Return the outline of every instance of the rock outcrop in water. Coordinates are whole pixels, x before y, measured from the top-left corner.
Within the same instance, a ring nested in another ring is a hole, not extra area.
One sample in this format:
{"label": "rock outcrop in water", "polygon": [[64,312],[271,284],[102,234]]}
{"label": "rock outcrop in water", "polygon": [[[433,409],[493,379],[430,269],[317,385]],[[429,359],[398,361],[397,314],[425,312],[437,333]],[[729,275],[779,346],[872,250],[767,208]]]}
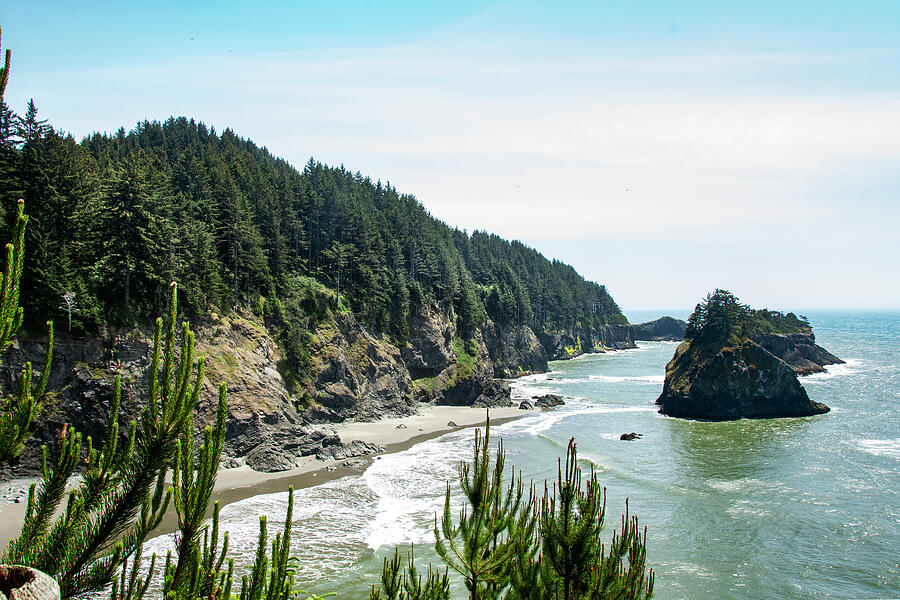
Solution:
{"label": "rock outcrop in water", "polygon": [[763,333],[754,335],[753,340],[768,351],[778,357],[786,363],[800,376],[824,372],[827,365],[845,363],[841,359],[816,344],[813,331],[803,333],[777,334]]}
{"label": "rock outcrop in water", "polygon": [[825,365],[843,362],[815,344],[811,329],[805,319],[765,310],[755,311],[740,303],[728,292],[717,290],[693,314],[683,343],[677,348],[674,356],[667,366],[663,391],[656,402],[660,407],[659,412],[674,417],[715,420],[809,416],[829,412],[828,406],[810,400],[797,375],[821,371]]}
{"label": "rock outcrop in water", "polygon": [[686,322],[669,316],[664,316],[658,319],[640,324],[632,325],[632,336],[635,341],[679,341],[683,340],[686,326]]}

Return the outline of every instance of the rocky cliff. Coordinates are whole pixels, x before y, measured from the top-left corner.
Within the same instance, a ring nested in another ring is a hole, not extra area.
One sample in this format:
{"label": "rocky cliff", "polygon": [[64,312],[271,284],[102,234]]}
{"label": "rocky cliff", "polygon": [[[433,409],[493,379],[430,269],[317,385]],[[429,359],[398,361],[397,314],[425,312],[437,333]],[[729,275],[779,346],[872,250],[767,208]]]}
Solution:
{"label": "rocky cliff", "polygon": [[[311,424],[303,412],[298,410],[277,369],[279,350],[264,326],[250,316],[233,314],[227,317],[215,316],[195,328],[197,353],[206,357],[206,375],[196,417],[198,431],[213,421],[218,384],[225,381],[228,388],[227,438],[224,453],[226,464],[245,464],[258,470],[277,471],[294,467],[298,457],[314,455],[324,458],[365,454],[377,451],[377,447],[359,444],[344,446],[336,435]],[[107,339],[96,337],[82,339],[58,338],[55,345],[48,396],[33,437],[19,461],[18,472],[32,472],[39,466],[40,444],[46,444],[52,449],[63,424],[70,424],[96,441],[105,435],[107,414],[112,397],[115,373],[121,375],[122,386],[121,431],[127,431],[127,422],[138,418],[145,400],[152,343],[148,330],[135,328],[125,331],[111,332]],[[385,393],[382,370],[377,369],[354,380],[356,372],[350,371],[344,381],[357,383],[357,411],[371,410],[386,396],[391,396],[385,411],[402,412],[403,396]],[[11,382],[26,360],[39,365],[43,358],[43,344],[19,340],[8,352],[3,363],[3,382]]]}
{"label": "rocky cliff", "polygon": [[816,344],[814,332],[810,331],[805,333],[777,334],[762,333],[754,336],[753,340],[768,351],[787,363],[797,374],[801,376],[825,371],[825,366],[832,364],[841,364],[845,362],[820,346]]}
{"label": "rocky cliff", "polygon": [[601,353],[610,350],[632,349],[636,347],[634,343],[633,332],[633,325],[604,325],[595,328],[579,330],[575,332],[561,331],[540,331],[538,336],[550,359],[555,360],[564,360],[576,357],[586,353]]}
{"label": "rocky cliff", "polygon": [[684,337],[686,322],[672,317],[665,316],[656,320],[638,324],[616,325],[605,325],[590,329],[583,329],[575,333],[554,331],[543,331],[538,334],[539,340],[551,360],[563,360],[592,352],[600,353],[611,350],[634,349],[636,341],[681,341]]}
{"label": "rocky cliff", "polygon": [[[454,314],[432,306],[411,318],[409,339],[399,347],[383,334],[372,334],[349,313],[338,313],[316,325],[309,348],[312,359],[303,380],[290,392],[280,371],[284,359],[274,336],[259,317],[240,311],[224,316],[213,314],[195,326],[197,353],[206,357],[206,375],[196,421],[199,431],[213,421],[217,386],[224,381],[229,391],[225,464],[245,464],[257,470],[274,471],[292,468],[301,456],[352,456],[379,450],[364,444],[345,445],[326,425],[349,420],[374,420],[416,413],[421,403],[488,406],[511,406],[509,386],[503,379],[547,370],[549,359],[570,358],[586,352],[634,347],[634,339],[658,338],[665,325],[610,325],[574,334],[566,332],[535,332],[527,326],[501,326],[489,320],[466,341],[457,332]],[[145,398],[152,339],[148,328],[109,331],[105,337],[57,338],[49,387],[51,391],[31,443],[21,459],[20,471],[34,470],[38,465],[40,443],[52,446],[63,425],[68,423],[97,440],[104,436],[115,373],[122,375],[122,425],[138,417]],[[41,364],[44,348],[40,341],[18,341],[3,359],[2,382],[12,382],[26,360]]]}
{"label": "rocky cliff", "polygon": [[412,414],[416,412],[416,404],[413,399],[410,372],[403,360],[401,351],[383,336],[375,336],[366,331],[351,315],[338,315],[335,320],[318,328],[311,349],[314,373],[310,389],[313,400],[304,415],[307,420],[338,422],[350,419],[367,420]]}

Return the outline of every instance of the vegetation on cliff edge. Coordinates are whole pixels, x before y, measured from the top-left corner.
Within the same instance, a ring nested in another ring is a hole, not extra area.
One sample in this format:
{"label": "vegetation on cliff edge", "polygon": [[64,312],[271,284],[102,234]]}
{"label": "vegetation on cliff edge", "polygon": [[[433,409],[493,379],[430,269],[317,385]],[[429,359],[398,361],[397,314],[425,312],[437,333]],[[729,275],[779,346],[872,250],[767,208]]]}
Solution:
{"label": "vegetation on cliff edge", "polygon": [[684,339],[704,347],[717,349],[738,346],[755,335],[763,333],[781,334],[810,332],[811,328],[806,317],[798,316],[791,312],[787,313],[766,309],[752,309],[727,290],[717,289],[696,305],[688,320]]}

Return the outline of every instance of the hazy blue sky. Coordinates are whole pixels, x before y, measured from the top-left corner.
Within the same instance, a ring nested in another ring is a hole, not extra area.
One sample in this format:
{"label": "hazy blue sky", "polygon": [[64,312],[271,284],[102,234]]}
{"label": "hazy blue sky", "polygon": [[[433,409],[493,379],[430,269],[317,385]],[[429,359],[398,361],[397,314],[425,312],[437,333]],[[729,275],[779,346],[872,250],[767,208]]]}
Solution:
{"label": "hazy blue sky", "polygon": [[385,180],[418,197],[431,213],[452,225],[520,239],[608,287],[624,308],[686,308],[715,287],[727,287],[750,304],[792,309],[900,307],[900,5],[899,1],[645,2],[270,2],[261,7],[242,2],[11,2],[0,5],[3,47],[13,49],[13,68],[5,99],[20,113],[31,96],[45,119],[77,136],[182,114],[222,129],[229,127],[301,167],[310,156]]}

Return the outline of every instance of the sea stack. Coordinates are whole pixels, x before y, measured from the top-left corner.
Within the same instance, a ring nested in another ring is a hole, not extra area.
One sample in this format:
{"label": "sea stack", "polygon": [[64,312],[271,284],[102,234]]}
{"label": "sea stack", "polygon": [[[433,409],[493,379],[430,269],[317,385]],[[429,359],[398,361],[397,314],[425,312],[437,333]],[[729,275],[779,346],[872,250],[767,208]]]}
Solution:
{"label": "sea stack", "polygon": [[667,366],[663,392],[655,403],[661,406],[659,412],[674,417],[709,420],[728,420],[744,418],[770,418],[810,416],[830,411],[826,405],[810,400],[797,375],[824,370],[823,365],[844,362],[817,345],[808,322],[805,318],[766,309],[754,310],[725,290],[716,290],[697,306],[688,323],[684,340]]}

